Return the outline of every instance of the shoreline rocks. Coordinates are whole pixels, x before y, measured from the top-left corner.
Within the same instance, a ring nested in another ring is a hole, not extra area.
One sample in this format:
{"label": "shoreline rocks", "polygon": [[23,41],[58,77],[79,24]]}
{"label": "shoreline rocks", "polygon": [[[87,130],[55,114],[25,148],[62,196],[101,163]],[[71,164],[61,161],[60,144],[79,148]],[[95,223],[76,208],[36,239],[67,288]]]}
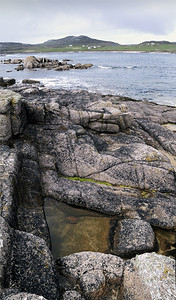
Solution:
{"label": "shoreline rocks", "polygon": [[[1,134],[0,161],[0,223],[0,260],[1,264],[0,277],[0,299],[32,299],[30,294],[50,300],[69,299],[104,299],[111,300],[118,296],[124,299],[137,300],[154,299],[155,291],[162,300],[163,289],[171,291],[164,298],[170,300],[174,298],[173,281],[174,276],[173,259],[154,253],[141,254],[125,262],[121,257],[131,257],[142,252],[152,252],[155,248],[155,238],[152,226],[168,229],[176,230],[175,208],[176,190],[176,130],[176,108],[163,106],[141,101],[136,101],[116,96],[106,96],[80,91],[49,90],[42,86],[13,85],[8,90],[0,89],[0,129]],[[50,237],[43,207],[47,197],[73,206],[96,211],[113,216],[116,220],[112,242],[115,255],[92,252],[82,252],[59,258],[55,264],[50,248]],[[145,280],[149,277],[149,285]]]}
{"label": "shoreline rocks", "polygon": [[60,61],[56,59],[51,60],[53,59],[43,58],[45,57],[40,58],[33,56],[29,56],[24,59],[25,60],[19,59],[12,59],[4,60],[3,64],[15,64],[19,65],[15,68],[15,70],[20,71],[26,69],[32,70],[31,69],[45,68],[49,70],[55,69],[53,70],[58,71],[64,71],[74,69],[87,69],[92,67],[94,65],[90,63],[83,64],[79,63],[78,63],[74,65],[74,64],[69,63],[69,60],[66,60]]}
{"label": "shoreline rocks", "polygon": [[40,81],[36,80],[28,79],[23,79],[22,82],[24,84],[40,84]]}
{"label": "shoreline rocks", "polygon": [[12,78],[13,79],[5,79],[2,77],[0,77],[0,87],[7,87],[15,84],[16,82],[16,80]]}

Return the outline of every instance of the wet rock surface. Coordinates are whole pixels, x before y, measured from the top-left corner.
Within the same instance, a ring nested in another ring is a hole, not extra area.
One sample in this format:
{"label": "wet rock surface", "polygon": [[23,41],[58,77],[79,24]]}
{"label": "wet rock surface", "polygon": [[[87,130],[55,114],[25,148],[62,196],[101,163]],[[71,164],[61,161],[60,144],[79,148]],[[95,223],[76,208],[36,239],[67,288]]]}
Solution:
{"label": "wet rock surface", "polygon": [[[49,90],[41,86],[23,84],[11,86],[7,91],[3,87],[0,91],[0,203],[1,220],[0,239],[0,260],[2,264],[0,275],[0,292],[6,300],[5,291],[11,289],[12,293],[7,297],[34,297],[18,294],[23,293],[34,294],[47,299],[87,299],[114,299],[117,295],[123,299],[154,299],[155,292],[160,296],[165,288],[169,293],[161,299],[173,299],[175,295],[172,286],[174,271],[167,271],[172,269],[172,259],[153,253],[139,255],[125,263],[119,256],[124,257],[155,250],[155,238],[152,227],[175,230],[176,226],[175,212],[176,208],[176,108],[114,96],[106,96],[80,91]],[[55,265],[50,249],[50,238],[44,212],[44,199],[53,199],[73,206],[97,211],[116,218],[116,225],[112,229],[111,237],[115,255],[89,252],[76,253],[59,259]],[[158,263],[167,265],[164,275],[160,274]],[[147,276],[151,279],[148,284],[144,281]],[[147,262],[153,266],[152,268],[147,268]],[[164,276],[168,275],[163,287]]]}

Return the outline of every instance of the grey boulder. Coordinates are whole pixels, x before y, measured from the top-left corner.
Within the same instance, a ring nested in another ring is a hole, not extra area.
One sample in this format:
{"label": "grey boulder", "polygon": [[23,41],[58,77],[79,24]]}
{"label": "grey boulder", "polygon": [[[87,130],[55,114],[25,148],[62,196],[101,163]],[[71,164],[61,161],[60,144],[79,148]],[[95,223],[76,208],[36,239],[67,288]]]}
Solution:
{"label": "grey boulder", "polygon": [[95,252],[88,252],[83,252],[77,253],[58,259],[56,263],[58,268],[59,273],[70,279],[73,282],[78,283],[81,293],[87,299],[113,299],[112,297],[118,296],[118,290],[121,283],[123,271],[124,263],[122,259],[116,256]]}
{"label": "grey boulder", "polygon": [[126,263],[124,274],[123,286],[121,291],[123,300],[153,300],[157,299],[162,300],[172,300],[176,298],[175,279],[175,263],[174,259],[153,253],[147,253],[137,256]]}

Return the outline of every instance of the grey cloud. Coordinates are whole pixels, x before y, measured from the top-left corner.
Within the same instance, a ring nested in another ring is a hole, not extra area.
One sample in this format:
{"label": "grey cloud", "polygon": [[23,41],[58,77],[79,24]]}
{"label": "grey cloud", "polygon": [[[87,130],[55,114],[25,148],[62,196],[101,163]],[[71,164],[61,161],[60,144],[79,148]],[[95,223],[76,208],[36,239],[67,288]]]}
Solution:
{"label": "grey cloud", "polygon": [[0,41],[26,41],[35,40],[43,38],[52,38],[75,34],[89,34],[89,32],[98,32],[106,30],[112,31],[121,29],[158,35],[165,34],[173,30],[176,25],[175,13],[176,9],[176,0],[147,0],[149,1],[138,0],[65,0],[0,0],[0,25],[3,29],[0,33]]}

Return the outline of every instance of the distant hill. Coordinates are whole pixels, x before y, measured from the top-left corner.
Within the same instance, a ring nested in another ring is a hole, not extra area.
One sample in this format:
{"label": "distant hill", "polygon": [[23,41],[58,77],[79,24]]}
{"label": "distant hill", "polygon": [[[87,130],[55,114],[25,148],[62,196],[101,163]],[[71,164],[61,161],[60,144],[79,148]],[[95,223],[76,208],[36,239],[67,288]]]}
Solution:
{"label": "distant hill", "polygon": [[17,52],[19,51],[28,49],[28,48],[32,46],[29,44],[18,43],[12,42],[0,42],[0,53],[13,52],[17,51]]}
{"label": "distant hill", "polygon": [[106,46],[116,46],[120,44],[109,41],[105,41],[91,38],[87,36],[81,35],[79,36],[68,36],[64,38],[59,39],[49,40],[41,44],[38,44],[38,46],[49,47],[59,47],[59,48],[71,46],[87,46],[85,47],[94,46],[99,46],[101,47]]}
{"label": "distant hill", "polygon": [[160,41],[145,41],[139,44],[123,45],[109,41],[94,39],[84,35],[78,36],[69,36],[62,38],[49,40],[43,43],[37,44],[28,44],[9,42],[0,42],[0,54],[30,52],[28,53],[43,52],[62,52],[71,51],[129,51],[152,52],[165,52],[176,53],[176,42]]}
{"label": "distant hill", "polygon": [[9,42],[0,42],[0,53],[4,53],[9,52],[7,53],[18,51],[16,52],[25,51],[33,51],[38,50],[38,48],[45,50],[45,49],[50,48],[62,48],[75,46],[80,47],[98,47],[117,46],[120,44],[109,41],[105,41],[96,39],[93,39],[87,36],[81,35],[79,36],[68,36],[64,38],[58,39],[49,40],[43,43],[37,44],[28,44]]}
{"label": "distant hill", "polygon": [[163,44],[168,45],[176,45],[176,42],[162,41],[145,41],[139,44],[140,45],[159,45]]}

